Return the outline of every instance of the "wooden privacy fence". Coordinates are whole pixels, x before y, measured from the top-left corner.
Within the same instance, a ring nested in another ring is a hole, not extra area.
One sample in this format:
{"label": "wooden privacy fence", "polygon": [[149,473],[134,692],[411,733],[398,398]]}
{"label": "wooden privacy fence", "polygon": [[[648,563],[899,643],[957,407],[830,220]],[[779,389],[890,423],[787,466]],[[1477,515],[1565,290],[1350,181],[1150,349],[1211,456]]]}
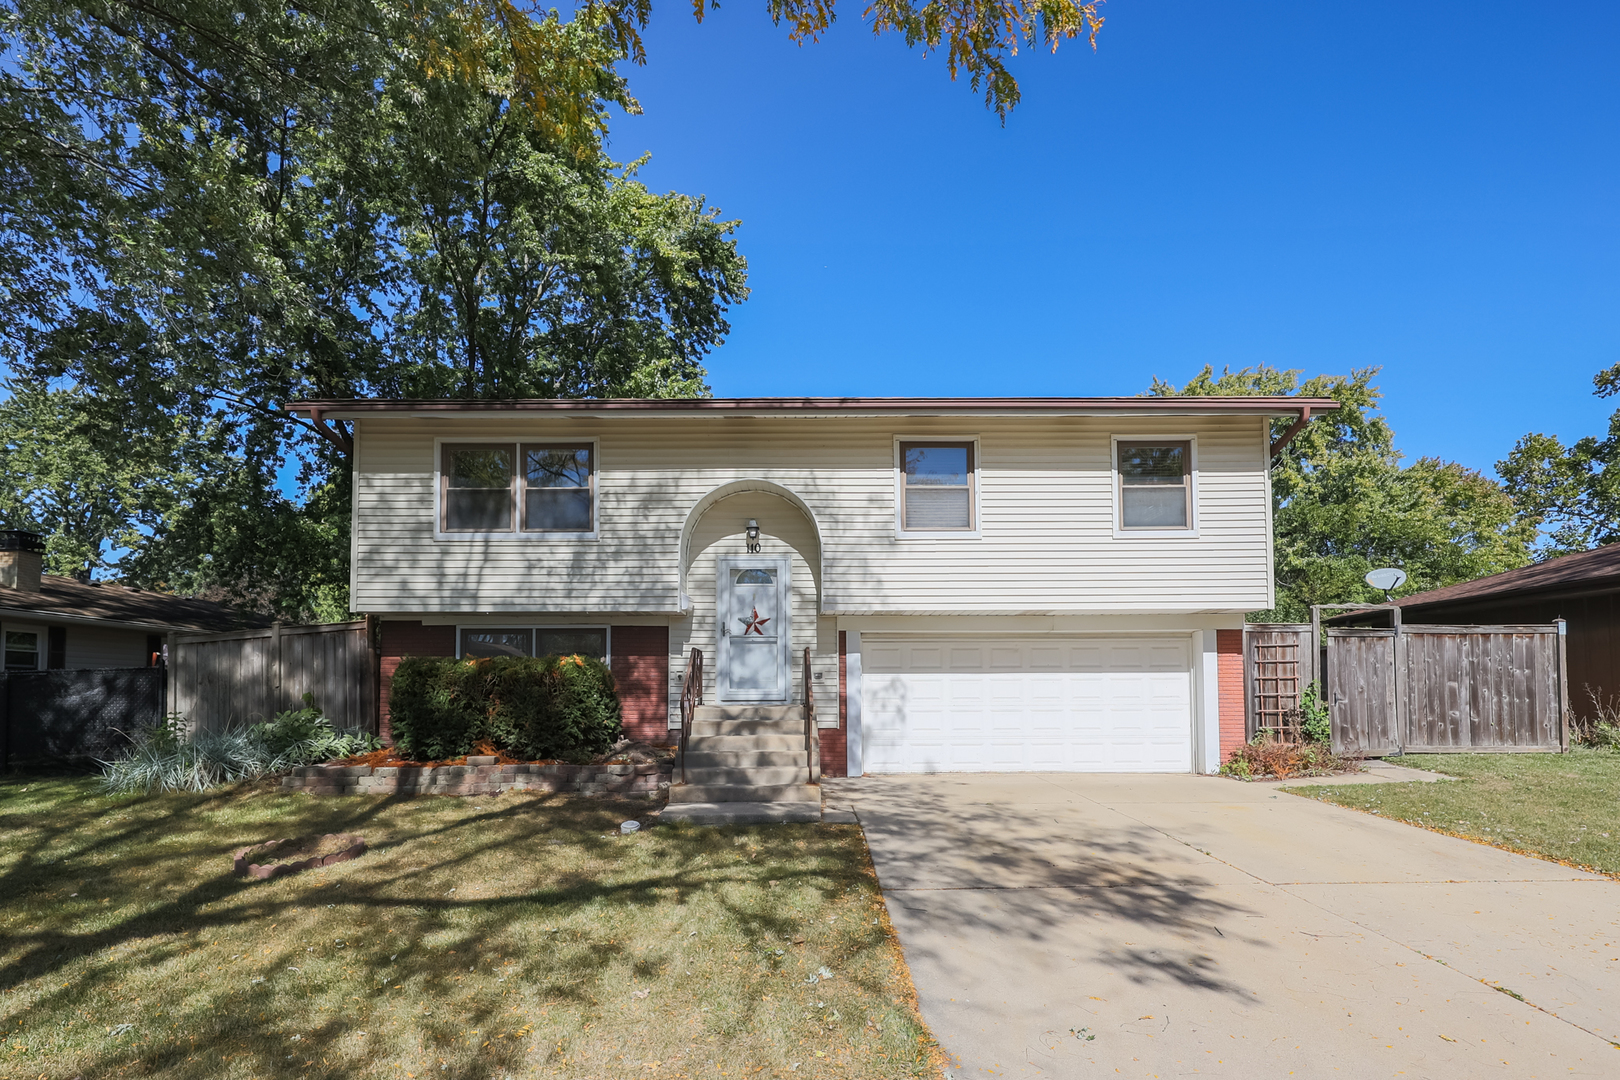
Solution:
{"label": "wooden privacy fence", "polygon": [[280,626],[269,629],[215,634],[172,634],[169,639],[169,709],[198,729],[209,730],[270,719],[278,712],[302,707],[304,693],[312,694],[314,703],[338,726],[376,730],[378,714],[378,658],[369,621],[311,626]]}
{"label": "wooden privacy fence", "polygon": [[1334,752],[1374,756],[1410,752],[1496,752],[1557,751],[1567,748],[1568,685],[1563,623],[1508,626],[1402,626],[1398,621],[1392,628],[1322,627],[1320,653],[1312,647],[1313,627],[1300,624],[1252,624],[1245,634],[1246,716],[1249,735],[1265,727],[1296,738],[1300,690],[1323,671]]}

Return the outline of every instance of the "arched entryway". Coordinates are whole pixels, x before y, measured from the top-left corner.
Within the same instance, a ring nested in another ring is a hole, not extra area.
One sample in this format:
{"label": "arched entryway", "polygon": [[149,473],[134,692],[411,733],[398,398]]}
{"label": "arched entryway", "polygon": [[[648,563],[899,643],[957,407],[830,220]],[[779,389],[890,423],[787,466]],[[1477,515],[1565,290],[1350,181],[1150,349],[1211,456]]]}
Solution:
{"label": "arched entryway", "polygon": [[[713,704],[795,705],[804,701],[803,653],[811,649],[814,687],[827,706],[836,690],[836,623],[820,616],[822,561],[820,532],[813,511],[797,493],[770,481],[750,479],[731,482],[708,493],[694,505],[682,530],[679,570],[684,619],[671,627],[674,674],[679,675],[692,648],[701,648],[705,656],[704,700]],[[749,522],[757,523],[758,539],[749,541]],[[679,679],[672,679],[672,695],[679,694]]]}

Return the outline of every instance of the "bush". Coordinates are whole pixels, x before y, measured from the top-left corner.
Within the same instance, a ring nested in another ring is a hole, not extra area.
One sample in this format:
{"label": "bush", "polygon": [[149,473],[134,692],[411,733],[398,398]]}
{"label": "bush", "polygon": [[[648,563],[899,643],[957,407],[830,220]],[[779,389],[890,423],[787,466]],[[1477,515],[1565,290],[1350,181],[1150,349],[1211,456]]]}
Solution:
{"label": "bush", "polygon": [[1329,712],[1326,703],[1321,700],[1319,684],[1314,681],[1306,685],[1301,695],[1299,710],[1301,718],[1300,728],[1303,738],[1310,742],[1326,745],[1331,743],[1331,725]]}
{"label": "bush", "polygon": [[390,694],[391,725],[398,749],[406,756],[430,762],[463,756],[482,746],[528,758],[576,758],[606,751],[619,736],[622,714],[613,678],[605,663],[583,656],[534,658],[404,658],[393,677]]}
{"label": "bush", "polygon": [[197,791],[284,771],[298,766],[381,748],[380,739],[361,730],[336,730],[306,694],[304,709],[282,712],[271,722],[188,733],[181,717],[171,716],[162,725],[138,732],[128,753],[117,761],[101,762],[103,783],[113,791]]}
{"label": "bush", "polygon": [[1236,749],[1221,769],[1221,774],[1247,780],[1260,777],[1285,778],[1292,776],[1320,776],[1356,771],[1359,767],[1355,760],[1336,756],[1321,742],[1284,742],[1276,740],[1269,731],[1263,731],[1247,744]]}
{"label": "bush", "polygon": [[1591,702],[1593,715],[1587,719],[1572,716],[1570,725],[1571,741],[1574,745],[1620,753],[1620,700],[1612,698],[1605,702],[1589,685],[1586,691]]}
{"label": "bush", "polygon": [[271,721],[254,725],[248,729],[247,735],[277,757],[292,760],[294,764],[309,764],[358,755],[382,748],[381,740],[376,736],[358,729],[337,729],[314,704],[313,694],[305,693],[305,708],[281,712]]}

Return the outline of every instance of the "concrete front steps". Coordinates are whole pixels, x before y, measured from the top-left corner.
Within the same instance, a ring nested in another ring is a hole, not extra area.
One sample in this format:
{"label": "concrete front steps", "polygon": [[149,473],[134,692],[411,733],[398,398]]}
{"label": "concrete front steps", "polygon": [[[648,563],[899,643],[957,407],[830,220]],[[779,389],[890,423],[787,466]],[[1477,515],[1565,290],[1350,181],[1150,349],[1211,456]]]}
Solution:
{"label": "concrete front steps", "polygon": [[698,706],[686,744],[685,783],[681,783],[681,764],[678,759],[669,790],[669,802],[659,817],[665,820],[715,824],[821,821],[822,812],[820,783],[810,782],[811,770],[820,764],[805,749],[802,706]]}

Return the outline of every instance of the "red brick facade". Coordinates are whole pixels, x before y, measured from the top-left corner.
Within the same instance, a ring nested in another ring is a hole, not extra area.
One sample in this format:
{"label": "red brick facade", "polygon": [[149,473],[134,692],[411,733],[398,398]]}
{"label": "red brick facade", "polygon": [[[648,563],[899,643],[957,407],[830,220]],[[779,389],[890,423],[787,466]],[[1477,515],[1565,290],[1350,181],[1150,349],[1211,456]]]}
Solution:
{"label": "red brick facade", "polygon": [[380,625],[379,642],[380,648],[379,733],[386,744],[392,744],[389,714],[389,700],[392,678],[401,659],[406,656],[455,656],[455,627],[445,625],[424,626],[420,621],[383,621]]}
{"label": "red brick facade", "polygon": [[820,761],[823,775],[836,777],[847,776],[847,721],[848,717],[847,654],[847,633],[841,630],[838,635],[838,661],[837,728],[822,728],[818,729]]}
{"label": "red brick facade", "polygon": [[[626,733],[633,738],[659,742],[668,740],[668,628],[663,626],[615,626],[611,628],[611,669],[618,685]],[[383,621],[380,628],[381,673],[380,702],[380,732],[385,742],[391,742],[388,707],[391,679],[401,659],[406,656],[454,656],[456,651],[455,627],[447,625],[426,626],[416,621]]]}
{"label": "red brick facade", "polygon": [[611,669],[616,680],[623,711],[623,723],[626,734],[633,739],[660,743],[669,741],[669,632],[667,626],[613,626],[611,630]]}
{"label": "red brick facade", "polygon": [[1233,750],[1246,741],[1246,733],[1242,630],[1217,630],[1217,662],[1221,761],[1225,763]]}

